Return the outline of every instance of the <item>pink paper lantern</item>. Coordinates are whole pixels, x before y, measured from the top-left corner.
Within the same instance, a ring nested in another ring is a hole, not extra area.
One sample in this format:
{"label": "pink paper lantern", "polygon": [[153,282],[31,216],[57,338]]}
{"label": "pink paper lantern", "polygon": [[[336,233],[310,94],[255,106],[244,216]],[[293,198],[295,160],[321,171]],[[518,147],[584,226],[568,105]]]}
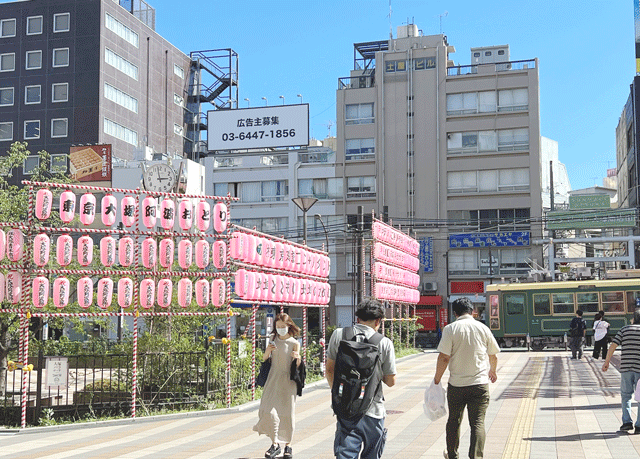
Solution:
{"label": "pink paper lantern", "polygon": [[222,279],[214,279],[211,283],[211,296],[212,302],[215,307],[220,307],[225,303],[226,295],[226,282]]}
{"label": "pink paper lantern", "polygon": [[268,292],[268,281],[266,278],[266,274],[255,272],[249,272],[249,299],[256,300],[267,300]]}
{"label": "pink paper lantern", "polygon": [[91,237],[87,235],[78,238],[78,246],[77,255],[78,263],[83,266],[87,266],[91,264],[93,259],[93,241]]}
{"label": "pink paper lantern", "polygon": [[248,291],[248,275],[247,271],[241,268],[237,270],[234,276],[234,288],[235,292],[239,297],[244,298]]}
{"label": "pink paper lantern", "polygon": [[214,219],[214,228],[216,232],[221,233],[226,231],[228,222],[228,210],[226,204],[221,202],[219,202],[214,205],[213,215]]}
{"label": "pink paper lantern", "polygon": [[145,227],[151,229],[155,227],[157,218],[156,214],[157,210],[157,201],[155,197],[151,196],[146,196],[142,202],[141,210],[143,223]]}
{"label": "pink paper lantern", "polygon": [[183,308],[187,308],[191,304],[192,300],[193,290],[193,285],[191,280],[187,278],[182,278],[178,283],[178,301],[179,305]]}
{"label": "pink paper lantern", "polygon": [[200,200],[196,205],[196,225],[199,230],[204,232],[208,230],[210,226],[211,220],[211,207],[209,203],[205,200]]}
{"label": "pink paper lantern", "polygon": [[209,244],[206,240],[202,239],[196,242],[195,247],[195,257],[196,265],[199,269],[203,270],[209,266],[210,260],[210,248]]}
{"label": "pink paper lantern", "polygon": [[49,189],[41,188],[36,194],[35,216],[40,220],[46,220],[50,215],[52,206],[52,202],[53,198],[52,193]]}
{"label": "pink paper lantern", "polygon": [[57,263],[61,266],[66,266],[70,264],[72,260],[73,254],[73,240],[70,235],[66,234],[59,236],[56,242],[56,255]]}
{"label": "pink paper lantern", "polygon": [[193,221],[193,207],[191,201],[187,198],[183,198],[180,202],[179,206],[178,215],[179,224],[180,228],[184,231],[188,231],[192,227]]}
{"label": "pink paper lantern", "polygon": [[6,280],[4,274],[3,275],[0,271],[0,303],[5,300]]}
{"label": "pink paper lantern", "polygon": [[267,274],[268,284],[267,295],[266,299],[269,301],[273,301],[275,300],[276,288],[276,284],[275,275],[271,274]]}
{"label": "pink paper lantern", "polygon": [[127,277],[122,277],[118,282],[118,304],[120,307],[125,309],[130,307],[133,302],[133,291],[134,287],[133,280]]}
{"label": "pink paper lantern", "polygon": [[157,295],[158,304],[163,308],[167,308],[170,306],[172,299],[173,285],[171,279],[165,279],[162,279],[158,282]]}
{"label": "pink paper lantern", "polygon": [[6,276],[6,298],[13,304],[17,304],[20,302],[22,289],[22,276],[20,273],[13,271],[9,271]]}
{"label": "pink paper lantern", "polygon": [[282,269],[286,270],[287,271],[291,271],[291,267],[292,265],[291,261],[292,257],[291,252],[291,245],[284,242],[283,247],[283,264]]}
{"label": "pink paper lantern", "polygon": [[147,278],[141,281],[140,286],[140,305],[145,309],[149,309],[153,307],[155,300],[155,280]]}
{"label": "pink paper lantern", "polygon": [[115,264],[116,258],[116,240],[112,236],[108,235],[101,239],[100,244],[100,258],[102,265],[106,267],[110,267]]}
{"label": "pink paper lantern", "polygon": [[1,229],[0,230],[0,261],[3,259],[6,253],[6,243],[7,241],[5,232]]}
{"label": "pink paper lantern", "polygon": [[63,277],[59,277],[55,279],[53,287],[53,300],[54,304],[58,309],[62,309],[68,305],[69,301],[70,283],[68,279]]}
{"label": "pink paper lantern", "polygon": [[117,208],[117,200],[114,196],[110,194],[106,194],[101,200],[101,220],[104,225],[109,227],[113,225],[116,220]]}
{"label": "pink paper lantern", "polygon": [[252,263],[260,266],[264,266],[263,262],[264,258],[264,251],[265,247],[264,243],[265,239],[257,236],[255,236],[254,239],[255,245],[254,254],[252,258]]}
{"label": "pink paper lantern", "polygon": [[202,308],[207,307],[210,303],[210,286],[209,282],[205,279],[199,279],[195,284],[196,297],[196,301],[198,305]]}
{"label": "pink paper lantern", "polygon": [[134,261],[134,240],[130,237],[126,236],[121,238],[118,243],[118,256],[120,265],[124,267],[128,267],[132,265]]}
{"label": "pink paper lantern", "polygon": [[136,214],[136,199],[131,196],[125,196],[122,200],[121,214],[121,218],[123,223],[125,227],[130,227],[135,224]]}
{"label": "pink paper lantern", "polygon": [[175,247],[173,239],[169,238],[165,238],[160,241],[159,248],[159,252],[158,256],[160,265],[164,268],[168,268],[173,265],[174,257],[174,249]]}
{"label": "pink paper lantern", "polygon": [[35,307],[40,309],[45,307],[48,301],[49,297],[49,280],[45,277],[39,276],[34,278],[32,284],[32,302]]}
{"label": "pink paper lantern", "polygon": [[69,190],[67,190],[60,194],[60,216],[61,220],[65,223],[69,223],[73,220],[75,211],[76,197],[74,193]]}
{"label": "pink paper lantern", "polygon": [[91,225],[95,219],[96,207],[96,200],[95,196],[91,193],[86,193],[81,196],[79,214],[80,212],[80,221],[85,225]]}
{"label": "pink paper lantern", "polygon": [[33,258],[34,262],[37,266],[41,267],[47,264],[49,260],[50,252],[50,239],[48,235],[44,233],[40,233],[34,237],[33,248]]}
{"label": "pink paper lantern", "polygon": [[257,256],[257,249],[258,237],[249,233],[246,237],[247,243],[246,251],[246,255],[243,260],[247,263],[254,264]]}
{"label": "pink paper lantern", "polygon": [[193,261],[193,246],[192,242],[188,239],[182,239],[178,244],[178,261],[181,268],[185,270],[190,267]]}
{"label": "pink paper lantern", "polygon": [[173,229],[175,220],[175,202],[171,198],[167,198],[162,200],[160,207],[160,219],[161,225],[165,230],[169,230]]}
{"label": "pink paper lantern", "polygon": [[24,236],[22,232],[18,229],[10,229],[7,234],[7,238],[6,249],[7,257],[10,261],[15,262],[20,261],[23,255],[24,245]]}
{"label": "pink paper lantern", "polygon": [[111,306],[112,302],[113,294],[113,288],[114,284],[112,279],[106,277],[98,280],[97,297],[97,302],[98,306],[102,309],[107,309]]}
{"label": "pink paper lantern", "polygon": [[243,261],[246,255],[247,244],[248,240],[246,234],[241,232],[234,232],[231,241],[231,255],[234,259],[238,260]]}
{"label": "pink paper lantern", "polygon": [[283,276],[278,275],[274,275],[275,286],[274,301],[280,303],[284,301],[284,281]]}
{"label": "pink paper lantern", "polygon": [[284,265],[284,245],[280,242],[275,242],[275,248],[274,246],[275,254],[275,262],[274,267],[277,269],[283,269]]}
{"label": "pink paper lantern", "polygon": [[225,240],[217,240],[212,244],[213,260],[214,266],[219,269],[220,269],[226,266],[227,258],[227,246]]}
{"label": "pink paper lantern", "polygon": [[89,277],[86,276],[79,279],[77,283],[77,293],[78,303],[81,308],[86,309],[92,305],[93,301],[93,280]]}
{"label": "pink paper lantern", "polygon": [[154,269],[156,265],[157,261],[157,244],[156,240],[152,237],[147,237],[142,243],[142,262],[144,267],[148,269]]}

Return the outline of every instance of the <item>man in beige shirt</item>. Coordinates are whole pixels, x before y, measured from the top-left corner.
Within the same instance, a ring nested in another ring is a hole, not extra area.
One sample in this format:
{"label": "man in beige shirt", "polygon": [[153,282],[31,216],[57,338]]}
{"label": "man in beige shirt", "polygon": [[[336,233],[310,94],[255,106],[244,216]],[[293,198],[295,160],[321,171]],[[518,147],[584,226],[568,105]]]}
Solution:
{"label": "man in beige shirt", "polygon": [[496,341],[488,327],[472,317],[473,305],[467,297],[456,299],[452,304],[452,309],[456,317],[456,321],[444,327],[441,340],[437,349],[439,353],[434,381],[438,385],[448,366],[450,374],[447,395],[449,416],[446,427],[446,437],[447,449],[443,456],[448,459],[458,459],[460,429],[465,407],[467,407],[471,434],[469,455],[471,459],[482,458],[485,441],[484,419],[489,402],[489,380],[493,383],[497,380],[497,354],[500,350]]}

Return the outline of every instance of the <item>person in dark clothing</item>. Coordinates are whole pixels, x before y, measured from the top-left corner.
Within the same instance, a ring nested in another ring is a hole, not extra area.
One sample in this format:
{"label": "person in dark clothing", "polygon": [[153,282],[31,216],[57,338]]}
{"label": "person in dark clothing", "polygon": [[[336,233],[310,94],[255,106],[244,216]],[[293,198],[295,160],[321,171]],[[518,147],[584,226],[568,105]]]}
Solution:
{"label": "person in dark clothing", "polygon": [[582,310],[578,309],[576,312],[576,317],[573,318],[570,324],[570,331],[571,335],[570,348],[572,352],[572,359],[582,359],[583,353],[584,337],[586,333],[586,321],[582,318],[583,314]]}

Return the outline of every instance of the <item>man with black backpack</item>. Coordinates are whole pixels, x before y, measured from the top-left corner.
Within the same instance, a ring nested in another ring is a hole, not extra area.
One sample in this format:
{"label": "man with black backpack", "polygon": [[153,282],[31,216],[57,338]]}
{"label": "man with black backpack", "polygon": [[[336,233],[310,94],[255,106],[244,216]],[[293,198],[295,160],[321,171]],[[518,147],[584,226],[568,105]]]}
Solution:
{"label": "man with black backpack", "polygon": [[386,414],[383,401],[382,382],[390,387],[394,385],[396,371],[394,346],[390,340],[377,332],[385,315],[383,304],[377,300],[368,299],[361,302],[356,309],[357,324],[352,327],[337,329],[333,332],[329,343],[326,368],[326,376],[332,391],[332,407],[337,417],[337,425],[334,446],[334,456],[339,459],[379,459],[382,455],[386,438],[386,431],[384,421]]}

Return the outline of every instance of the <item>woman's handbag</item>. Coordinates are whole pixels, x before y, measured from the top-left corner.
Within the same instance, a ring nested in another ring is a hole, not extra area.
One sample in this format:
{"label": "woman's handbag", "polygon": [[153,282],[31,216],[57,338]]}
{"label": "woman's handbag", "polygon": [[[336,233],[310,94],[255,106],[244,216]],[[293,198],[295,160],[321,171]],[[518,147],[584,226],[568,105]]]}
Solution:
{"label": "woman's handbag", "polygon": [[271,358],[270,358],[262,362],[258,375],[256,378],[255,385],[263,387],[266,383],[271,366]]}

